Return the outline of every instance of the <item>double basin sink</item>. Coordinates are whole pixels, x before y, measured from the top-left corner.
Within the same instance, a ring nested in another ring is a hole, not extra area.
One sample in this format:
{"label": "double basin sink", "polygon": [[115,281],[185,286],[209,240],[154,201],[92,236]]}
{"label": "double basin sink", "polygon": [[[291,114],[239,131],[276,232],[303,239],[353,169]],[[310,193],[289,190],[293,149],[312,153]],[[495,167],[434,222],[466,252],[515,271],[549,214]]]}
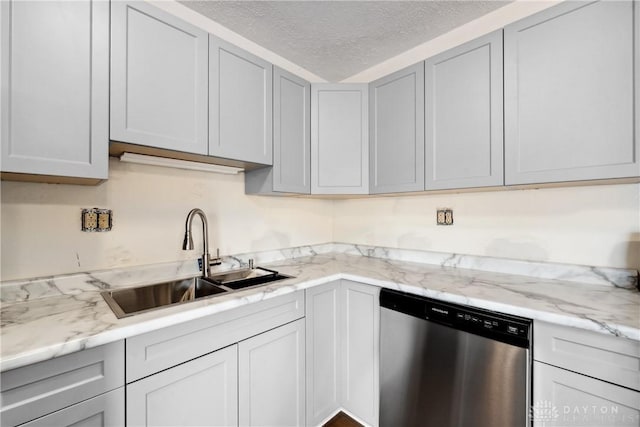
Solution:
{"label": "double basin sink", "polygon": [[236,291],[259,286],[267,283],[293,277],[281,274],[273,270],[258,267],[254,268],[238,269],[212,275],[208,277],[196,277],[143,286],[106,291],[100,293],[116,316],[121,318],[160,308],[216,296],[223,295]]}

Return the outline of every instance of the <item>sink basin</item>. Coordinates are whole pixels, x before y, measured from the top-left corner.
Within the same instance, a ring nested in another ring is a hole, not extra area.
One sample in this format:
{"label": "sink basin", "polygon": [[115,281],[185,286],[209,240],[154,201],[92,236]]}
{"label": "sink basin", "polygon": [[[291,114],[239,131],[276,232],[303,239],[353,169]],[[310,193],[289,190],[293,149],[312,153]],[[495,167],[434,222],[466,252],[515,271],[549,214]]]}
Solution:
{"label": "sink basin", "polygon": [[228,288],[232,290],[237,290],[259,285],[274,281],[292,277],[281,274],[276,271],[260,267],[256,268],[249,268],[233,270],[212,275],[209,277],[213,282],[223,288]]}
{"label": "sink basin", "polygon": [[158,308],[191,301],[201,298],[225,293],[229,291],[201,277],[167,282],[152,285],[106,291],[101,293],[106,302],[119,318]]}
{"label": "sink basin", "polygon": [[121,318],[160,308],[184,303],[200,299],[224,294],[251,287],[256,287],[271,282],[292,277],[281,274],[275,271],[258,267],[254,268],[239,269],[216,274],[208,278],[198,277],[130,288],[119,289],[100,292],[103,297],[116,316]]}

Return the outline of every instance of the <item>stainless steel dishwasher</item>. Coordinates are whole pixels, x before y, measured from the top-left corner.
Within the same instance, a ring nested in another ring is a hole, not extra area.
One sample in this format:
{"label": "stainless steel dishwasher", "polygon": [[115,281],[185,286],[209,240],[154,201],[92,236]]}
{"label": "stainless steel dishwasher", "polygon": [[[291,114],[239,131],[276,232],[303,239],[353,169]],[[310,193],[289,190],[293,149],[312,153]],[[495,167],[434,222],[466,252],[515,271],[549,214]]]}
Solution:
{"label": "stainless steel dishwasher", "polygon": [[527,426],[531,424],[529,413],[531,394],[530,376],[531,372],[530,337],[531,320],[457,305],[395,291],[383,289],[380,295],[381,314],[380,359],[380,426],[489,427],[510,427]]}

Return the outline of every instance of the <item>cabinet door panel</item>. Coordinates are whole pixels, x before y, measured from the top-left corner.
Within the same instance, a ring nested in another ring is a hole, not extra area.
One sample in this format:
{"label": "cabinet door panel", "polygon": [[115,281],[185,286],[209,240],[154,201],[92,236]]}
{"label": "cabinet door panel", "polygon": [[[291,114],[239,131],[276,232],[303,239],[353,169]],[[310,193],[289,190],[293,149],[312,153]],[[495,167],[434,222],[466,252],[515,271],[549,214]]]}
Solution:
{"label": "cabinet door panel", "polygon": [[426,133],[426,190],[503,185],[503,148],[502,31],[498,31],[426,60],[425,65]]}
{"label": "cabinet door panel", "polygon": [[115,1],[111,3],[112,17],[111,90],[111,140],[200,154],[207,154],[207,74],[208,37],[207,33],[145,2],[129,1]]}
{"label": "cabinet door panel", "polygon": [[239,423],[243,426],[305,426],[305,401],[304,356],[305,346],[304,331],[305,327],[304,318],[238,343],[239,395]]}
{"label": "cabinet door panel", "polygon": [[231,346],[143,379],[127,386],[127,426],[232,426],[237,424],[237,345]]}
{"label": "cabinet door panel", "polygon": [[6,172],[103,179],[107,178],[108,159],[109,21],[109,4],[102,1],[58,1],[44,2],[22,1],[3,1],[0,6],[1,24],[2,109],[1,119],[2,157],[1,170]]}
{"label": "cabinet door panel", "polygon": [[306,289],[306,374],[307,426],[318,426],[341,407],[340,390],[340,333],[342,329],[339,324],[340,280],[329,284]]}
{"label": "cabinet door panel", "polygon": [[362,420],[371,425],[378,425],[379,387],[379,290],[378,287],[342,280],[342,306],[340,323],[342,327],[341,339],[342,343],[341,369],[342,385],[342,406]]}
{"label": "cabinet door panel", "polygon": [[635,134],[639,122],[637,104],[639,99],[638,42],[638,3],[630,1],[599,1],[590,3],[580,2],[568,2],[524,19],[505,28],[505,170],[506,184],[516,184],[640,176],[640,165],[638,159],[640,144]]}
{"label": "cabinet door panel", "polygon": [[274,160],[273,164],[274,176],[274,190],[283,192],[310,193],[310,84],[303,80],[278,68],[274,76]]}
{"label": "cabinet door panel", "polygon": [[367,85],[359,84],[312,84],[312,132],[311,136],[312,152],[312,194],[368,194],[368,188],[368,104],[368,92]]}
{"label": "cabinet door panel", "polygon": [[632,390],[542,363],[534,362],[534,382],[533,386],[534,394],[533,419],[535,427],[576,426],[608,426],[606,427],[637,425],[640,421],[640,393]]}
{"label": "cabinet door panel", "polygon": [[424,63],[420,63],[371,83],[369,88],[370,164],[370,193],[386,193],[424,190]]}
{"label": "cabinet door panel", "polygon": [[245,172],[245,193],[250,194],[272,194],[287,193],[310,194],[310,109],[311,105],[310,96],[310,83],[279,68],[274,67],[273,78],[273,167],[257,169]]}
{"label": "cabinet door panel", "polygon": [[210,104],[209,155],[268,165],[272,165],[272,65],[266,61],[215,37],[210,36],[209,66]]}
{"label": "cabinet door panel", "polygon": [[125,395],[124,388],[120,388],[71,406],[51,414],[22,425],[20,427],[119,427],[125,425]]}

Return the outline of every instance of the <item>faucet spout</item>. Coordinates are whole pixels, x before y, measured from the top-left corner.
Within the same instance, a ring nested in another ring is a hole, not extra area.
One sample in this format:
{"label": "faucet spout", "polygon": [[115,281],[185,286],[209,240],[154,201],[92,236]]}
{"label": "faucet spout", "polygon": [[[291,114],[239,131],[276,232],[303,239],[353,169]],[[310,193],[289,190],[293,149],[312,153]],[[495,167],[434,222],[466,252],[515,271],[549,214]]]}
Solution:
{"label": "faucet spout", "polygon": [[185,250],[194,250],[194,245],[192,235],[192,224],[194,216],[199,216],[202,222],[203,236],[203,246],[202,267],[203,277],[210,277],[210,260],[208,240],[208,222],[205,214],[200,208],[194,208],[187,215],[185,226],[185,234],[182,249]]}

